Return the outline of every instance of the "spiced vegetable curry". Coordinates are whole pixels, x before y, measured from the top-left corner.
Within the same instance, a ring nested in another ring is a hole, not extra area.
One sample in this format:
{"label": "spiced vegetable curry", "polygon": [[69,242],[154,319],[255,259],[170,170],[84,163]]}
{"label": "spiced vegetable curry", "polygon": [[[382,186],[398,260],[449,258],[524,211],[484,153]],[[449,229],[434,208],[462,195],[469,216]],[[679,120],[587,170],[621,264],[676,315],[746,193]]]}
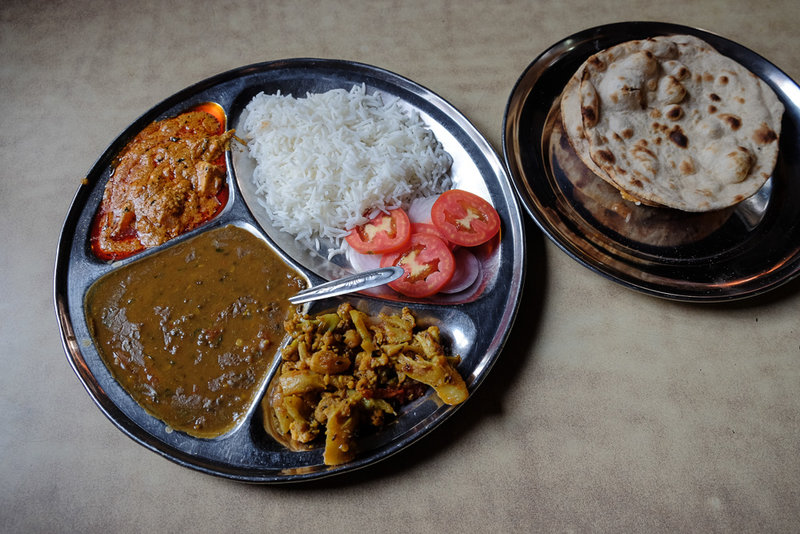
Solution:
{"label": "spiced vegetable curry", "polygon": [[194,436],[208,438],[224,434],[236,425],[254,402],[284,334],[283,323],[289,316],[290,307],[287,298],[306,286],[299,273],[290,268],[261,240],[246,230],[231,225],[208,232],[112,272],[95,283],[88,292],[85,305],[87,319],[101,356],[116,379],[139,404],[170,427]]}
{"label": "spiced vegetable curry", "polygon": [[345,302],[333,313],[327,313],[312,317],[295,314],[285,323],[292,340],[281,350],[282,362],[277,378],[262,403],[265,429],[274,437],[293,449],[302,449],[301,445],[313,443],[321,434],[325,434],[324,462],[328,465],[337,465],[352,460],[357,454],[357,437],[362,427],[382,427],[389,418],[396,416],[400,406],[422,396],[430,386],[444,403],[454,405],[465,401],[468,396],[467,385],[456,368],[461,357],[446,356],[437,326],[420,327],[409,307],[398,313],[380,313],[376,316],[370,316]]}

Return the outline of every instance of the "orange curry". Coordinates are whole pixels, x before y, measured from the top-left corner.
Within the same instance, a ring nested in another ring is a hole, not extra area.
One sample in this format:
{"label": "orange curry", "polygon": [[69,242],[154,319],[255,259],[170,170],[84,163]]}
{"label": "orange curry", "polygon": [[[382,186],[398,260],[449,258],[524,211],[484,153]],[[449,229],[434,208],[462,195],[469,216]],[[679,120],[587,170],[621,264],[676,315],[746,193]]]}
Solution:
{"label": "orange curry", "polygon": [[120,259],[145,249],[159,245],[209,220],[221,210],[227,200],[226,172],[224,153],[229,147],[234,130],[224,131],[224,115],[217,105],[208,104],[197,109],[148,125],[122,150],[115,168],[106,186],[103,198],[92,229],[92,249],[99,258],[109,260]]}

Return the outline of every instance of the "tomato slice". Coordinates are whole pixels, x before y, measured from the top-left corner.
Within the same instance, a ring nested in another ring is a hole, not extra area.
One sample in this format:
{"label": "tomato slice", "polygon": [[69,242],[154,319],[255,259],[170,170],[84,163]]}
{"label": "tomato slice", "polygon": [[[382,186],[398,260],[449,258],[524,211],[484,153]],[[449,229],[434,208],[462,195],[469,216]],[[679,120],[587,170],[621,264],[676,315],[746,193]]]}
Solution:
{"label": "tomato slice", "polygon": [[455,270],[455,262],[454,257],[447,244],[441,239],[433,235],[420,233],[412,235],[407,249],[391,254],[383,255],[381,262],[381,267],[394,266],[401,266],[406,272],[398,279],[388,284],[392,289],[406,296],[418,298],[426,297],[436,293],[450,281]]}
{"label": "tomato slice", "polygon": [[354,250],[362,254],[384,254],[398,251],[403,249],[408,245],[411,234],[411,224],[405,211],[400,208],[391,210],[387,213],[381,212],[366,223],[355,227],[345,239]]}
{"label": "tomato slice", "polygon": [[438,237],[444,241],[452,251],[455,247],[455,245],[448,242],[444,235],[432,224],[428,223],[419,223],[411,222],[411,231],[412,235],[418,233],[429,234]]}
{"label": "tomato slice", "polygon": [[484,199],[472,193],[462,190],[455,189],[444,192],[437,200],[431,208],[432,222],[447,240],[458,245],[469,247],[476,246],[486,242],[496,235],[500,228],[500,219],[495,209]]}

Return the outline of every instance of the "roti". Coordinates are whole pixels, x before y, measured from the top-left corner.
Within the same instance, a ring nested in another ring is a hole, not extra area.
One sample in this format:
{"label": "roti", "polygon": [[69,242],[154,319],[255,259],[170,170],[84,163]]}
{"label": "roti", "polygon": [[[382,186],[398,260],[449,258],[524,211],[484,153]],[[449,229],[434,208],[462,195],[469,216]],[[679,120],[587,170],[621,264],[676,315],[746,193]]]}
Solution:
{"label": "roti", "polygon": [[[628,240],[647,245],[659,247],[677,247],[696,243],[709,236],[725,224],[735,208],[693,213],[634,204],[621,198],[618,190],[596,176],[577,156],[563,129],[563,124],[556,118],[550,138],[551,165],[553,169],[559,169],[571,187],[565,188],[572,197],[574,206],[582,207],[594,221],[589,224],[605,233],[609,230]],[[592,239],[603,239],[599,236]]]}
{"label": "roti", "polygon": [[571,144],[585,165],[597,175],[618,189],[626,199],[658,206],[665,206],[691,212],[711,211],[735,205],[755,193],[771,175],[777,160],[783,105],[769,86],[740,64],[716,51],[711,45],[694,36],[673,35],[626,42],[597,53],[586,60],[565,86],[561,102],[562,119]]}

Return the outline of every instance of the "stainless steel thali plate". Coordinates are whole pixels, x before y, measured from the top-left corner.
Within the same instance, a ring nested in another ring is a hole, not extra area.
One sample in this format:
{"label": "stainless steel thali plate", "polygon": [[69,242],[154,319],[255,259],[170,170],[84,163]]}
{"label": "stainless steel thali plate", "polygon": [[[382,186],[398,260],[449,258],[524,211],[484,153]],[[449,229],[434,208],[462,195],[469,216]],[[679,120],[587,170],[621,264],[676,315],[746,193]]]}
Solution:
{"label": "stainless steel thali plate", "polygon": [[392,424],[359,442],[360,455],[352,462],[332,468],[323,464],[321,448],[293,453],[266,434],[256,409],[252,408],[243,424],[221,438],[201,439],[168,429],[164,423],[146,413],[116,382],[95,348],[84,312],[84,298],[89,287],[102,275],[207,231],[227,224],[243,227],[258,235],[314,284],[347,273],[348,263],[327,260],[324,254],[312,253],[274,229],[255,198],[249,176],[253,168],[243,147],[234,147],[227,157],[229,200],[224,210],[211,222],[155,249],[118,262],[102,262],[90,251],[90,227],[117,155],[127,142],[152,121],[177,115],[200,103],[214,102],[225,110],[229,128],[235,128],[245,106],[257,92],[290,94],[299,97],[336,88],[350,89],[354,84],[364,84],[367,90],[398,98],[404,106],[417,111],[453,158],[452,176],[454,185],[478,193],[491,201],[502,219],[501,236],[485,263],[480,289],[462,298],[407,301],[356,295],[312,304],[309,313],[335,308],[342,298],[371,313],[410,306],[420,321],[438,325],[452,350],[463,357],[459,369],[471,393],[481,384],[499,356],[516,314],[526,269],[522,217],[503,163],[486,140],[461,113],[436,94],[399,75],[372,66],[339,60],[291,59],[246,66],[202,81],[164,100],[135,121],[101,155],[77,191],[62,229],[55,265],[54,300],[67,359],[97,406],[120,430],[145,447],[177,463],[210,474],[252,483],[272,483],[307,480],[355,470],[381,460],[422,438],[456,411],[428,395],[409,404]]}
{"label": "stainless steel thali plate", "polygon": [[[702,302],[724,301],[754,296],[777,287],[800,274],[800,89],[796,83],[768,61],[737,43],[696,28],[653,22],[626,22],[591,28],[561,40],[537,57],[520,76],[508,100],[504,122],[503,151],[515,188],[527,212],[558,247],[587,268],[625,286],[647,294],[675,300]],[[773,88],[785,106],[778,160],[772,177],[759,192],[733,209],[715,213],[695,214],[622,202],[618,193],[591,173],[577,158],[562,130],[559,107],[561,91],[574,73],[590,55],[624,41],[669,34],[690,34],[699,37],[755,73]]]}

